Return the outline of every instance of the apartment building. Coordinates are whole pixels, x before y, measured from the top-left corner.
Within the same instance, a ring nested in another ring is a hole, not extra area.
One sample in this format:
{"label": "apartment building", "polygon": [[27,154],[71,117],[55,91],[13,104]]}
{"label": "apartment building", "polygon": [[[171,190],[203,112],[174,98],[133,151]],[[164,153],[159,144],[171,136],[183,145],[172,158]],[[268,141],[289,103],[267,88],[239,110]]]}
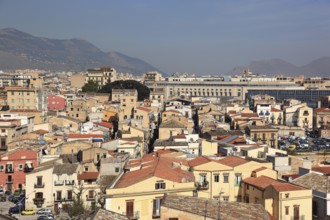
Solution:
{"label": "apartment building", "polygon": [[14,109],[25,110],[37,110],[47,112],[47,100],[46,91],[41,89],[32,89],[32,88],[13,86],[15,87],[6,87],[7,95],[7,103],[12,111]]}
{"label": "apartment building", "polygon": [[259,126],[255,125],[251,125],[246,128],[246,135],[251,138],[250,139],[258,144],[265,144],[270,147],[273,148],[278,148],[278,129],[269,125]]}
{"label": "apartment building", "polygon": [[143,159],[136,161],[130,161],[126,167],[132,170],[123,174],[114,185],[107,189],[106,194],[106,209],[126,216],[131,219],[137,218],[142,219],[149,220],[160,217],[161,201],[165,193],[192,196],[195,188],[194,183],[194,175],[190,172],[181,167],[179,162],[177,163],[171,158],[160,157],[148,154]]}
{"label": "apartment building", "polygon": [[222,201],[227,201],[232,202],[236,201],[241,202],[242,198],[240,195],[240,191],[241,181],[245,179],[250,177],[254,171],[260,169],[263,173],[276,179],[277,175],[276,171],[272,171],[272,164],[267,162],[261,163],[253,161],[246,160],[241,158],[232,156],[226,157],[222,159],[211,159],[207,157],[203,156],[189,161],[188,160],[188,164],[193,173],[195,177],[196,184],[198,197],[213,199],[219,199]]}
{"label": "apartment building", "polygon": [[32,150],[22,149],[18,148],[14,150],[0,155],[0,186],[5,190],[12,192],[17,189],[25,189],[26,182],[25,181],[25,177],[27,173],[31,172],[34,168],[38,166],[38,153]]}
{"label": "apartment building", "polygon": [[312,190],[299,186],[277,180],[273,178],[268,177],[261,174],[254,174],[254,176],[244,179],[242,183],[242,196],[243,200],[247,203],[251,203],[262,204],[267,211],[276,219],[280,220],[291,219],[295,220],[306,219],[312,219]]}
{"label": "apartment building", "polygon": [[28,133],[28,125],[26,124],[21,124],[21,120],[15,119],[0,119],[0,150],[7,150],[7,146],[9,142],[10,143],[20,139],[22,136]]}
{"label": "apartment building", "polygon": [[87,83],[90,81],[92,81],[98,84],[99,88],[100,88],[108,83],[112,82],[116,80],[117,76],[116,70],[112,67],[108,66],[102,66],[104,67],[94,68],[88,69],[88,72],[85,78],[85,83]]}

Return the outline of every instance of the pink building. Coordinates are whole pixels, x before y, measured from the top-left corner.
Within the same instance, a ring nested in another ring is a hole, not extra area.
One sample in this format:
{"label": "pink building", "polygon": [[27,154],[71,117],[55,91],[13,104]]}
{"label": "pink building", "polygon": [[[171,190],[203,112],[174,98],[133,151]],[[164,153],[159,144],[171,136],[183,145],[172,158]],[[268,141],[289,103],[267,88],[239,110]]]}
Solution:
{"label": "pink building", "polygon": [[61,96],[57,95],[48,94],[47,99],[47,106],[48,110],[64,110],[65,108],[65,98]]}
{"label": "pink building", "polygon": [[13,151],[0,155],[0,186],[5,190],[13,191],[17,189],[25,189],[25,177],[26,173],[31,172],[37,165],[38,155],[36,151],[22,149],[18,149]]}

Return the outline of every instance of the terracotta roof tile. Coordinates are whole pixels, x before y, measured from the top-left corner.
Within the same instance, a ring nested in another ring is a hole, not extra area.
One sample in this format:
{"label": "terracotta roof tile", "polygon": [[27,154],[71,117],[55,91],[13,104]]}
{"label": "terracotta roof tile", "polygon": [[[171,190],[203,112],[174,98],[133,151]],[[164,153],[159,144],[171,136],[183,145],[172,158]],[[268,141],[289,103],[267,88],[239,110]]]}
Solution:
{"label": "terracotta roof tile", "polygon": [[104,127],[109,128],[111,128],[109,129],[113,128],[113,124],[110,122],[95,122],[94,124]]}
{"label": "terracotta roof tile", "polygon": [[254,117],[259,118],[258,114],[256,113],[241,113],[241,117],[245,117],[250,118]]}
{"label": "terracotta roof tile", "polygon": [[139,107],[136,108],[136,109],[148,112],[153,111],[151,109],[144,107],[139,106]]}
{"label": "terracotta roof tile", "polygon": [[86,180],[97,179],[99,174],[98,172],[85,172],[79,175],[78,176],[78,180]]}
{"label": "terracotta roof tile", "polygon": [[173,166],[173,161],[176,161],[171,158],[161,157],[153,157],[153,160],[145,163],[142,169],[128,172],[124,174],[116,184],[114,188],[123,188],[148,179],[154,176],[160,178],[172,181],[181,183],[183,181],[194,182],[194,177],[193,173],[183,170],[179,167]]}
{"label": "terracotta roof tile", "polygon": [[330,113],[330,109],[328,108],[318,108],[313,110],[315,111],[313,112],[317,113],[322,112],[326,113]]}
{"label": "terracotta roof tile", "polygon": [[306,188],[303,188],[303,187],[288,183],[282,183],[278,184],[274,184],[272,185],[274,189],[278,192],[293,191],[302,190],[306,190]]}
{"label": "terracotta roof tile", "polygon": [[321,173],[326,174],[330,174],[330,166],[324,166],[320,167],[322,166],[318,166],[316,167],[312,167],[311,171],[312,169],[312,171]]}
{"label": "terracotta roof tile", "polygon": [[189,166],[192,167],[199,166],[199,165],[207,163],[211,161],[211,159],[207,157],[203,156],[199,156],[201,157],[198,157],[189,161],[188,162]]}
{"label": "terracotta roof tile", "polygon": [[219,164],[220,163],[227,166],[234,167],[250,162],[246,160],[239,157],[231,156],[229,156],[219,160]]}
{"label": "terracotta roof tile", "polygon": [[243,182],[254,186],[258,188],[263,190],[270,186],[274,188],[277,192],[293,191],[302,190],[306,190],[306,188],[292,184],[284,182],[277,180],[264,176],[262,176],[255,178],[256,177],[252,177],[244,179]]}
{"label": "terracotta roof tile", "polygon": [[272,107],[271,108],[271,112],[282,112],[282,110]]}
{"label": "terracotta roof tile", "polygon": [[68,134],[67,138],[103,138],[103,135],[95,134]]}

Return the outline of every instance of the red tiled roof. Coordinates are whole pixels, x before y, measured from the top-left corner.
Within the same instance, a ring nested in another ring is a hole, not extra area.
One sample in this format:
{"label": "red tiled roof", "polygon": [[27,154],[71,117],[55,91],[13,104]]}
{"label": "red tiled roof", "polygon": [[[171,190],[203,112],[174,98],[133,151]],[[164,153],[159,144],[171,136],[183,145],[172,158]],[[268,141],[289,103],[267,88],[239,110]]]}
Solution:
{"label": "red tiled roof", "polygon": [[110,122],[95,122],[94,124],[104,127],[109,128],[113,128],[113,124]]}
{"label": "red tiled roof", "polygon": [[238,157],[233,156],[229,156],[219,160],[219,164],[220,163],[227,166],[234,167],[250,162],[246,160]]}
{"label": "red tiled roof", "polygon": [[173,138],[180,139],[185,139],[186,137],[186,135],[182,134],[178,134],[180,135],[177,135]]}
{"label": "red tiled roof", "polygon": [[84,180],[97,179],[99,174],[98,172],[85,172],[79,175],[78,176],[78,180]]}
{"label": "red tiled roof", "polygon": [[312,169],[310,170],[317,172],[325,174],[330,174],[330,166],[321,166],[323,167],[316,166],[318,167],[312,167]]}
{"label": "red tiled roof", "polygon": [[330,113],[330,109],[328,108],[316,108],[318,109],[314,109],[315,114],[316,113],[321,112]]}
{"label": "red tiled roof", "polygon": [[188,162],[189,166],[192,167],[199,166],[199,165],[207,163],[211,161],[211,159],[207,157],[203,156],[199,156],[201,157],[198,157],[189,161]]}
{"label": "red tiled roof", "polygon": [[151,109],[139,106],[139,107],[136,108],[136,109],[148,112],[153,111]]}
{"label": "red tiled roof", "polygon": [[285,183],[281,183],[277,184],[273,184],[273,188],[278,192],[293,191],[302,190],[306,190],[306,189],[300,186],[294,185],[295,184]]}
{"label": "red tiled roof", "polygon": [[67,138],[103,138],[103,135],[95,134],[68,134]]}
{"label": "red tiled roof", "polygon": [[234,114],[238,113],[234,110],[230,110],[229,112],[228,110],[228,114]]}
{"label": "red tiled roof", "polygon": [[248,184],[252,185],[261,189],[265,189],[266,188],[270,185],[278,183],[278,181],[274,179],[265,176],[261,176],[256,178],[254,177],[250,177],[243,180],[243,182],[244,182]]}
{"label": "red tiled roof", "polygon": [[125,173],[121,178],[116,184],[114,188],[123,188],[148,179],[154,176],[163,179],[181,183],[185,179],[186,181],[193,182],[194,180],[194,173],[183,170],[179,167],[175,167],[171,164],[175,161],[170,158],[162,157],[153,157],[153,160],[146,164],[142,169]]}
{"label": "red tiled roof", "polygon": [[271,112],[282,112],[282,110],[272,107],[271,108]]}
{"label": "red tiled roof", "polygon": [[241,117],[245,117],[250,118],[255,117],[259,117],[257,113],[241,113]]}

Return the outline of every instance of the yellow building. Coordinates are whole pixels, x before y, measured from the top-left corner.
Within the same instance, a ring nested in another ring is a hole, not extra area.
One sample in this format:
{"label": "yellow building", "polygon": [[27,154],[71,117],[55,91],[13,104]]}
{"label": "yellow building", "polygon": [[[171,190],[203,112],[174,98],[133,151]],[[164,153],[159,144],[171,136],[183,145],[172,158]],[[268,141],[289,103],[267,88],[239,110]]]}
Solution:
{"label": "yellow building", "polygon": [[131,161],[128,165],[132,171],[124,173],[118,181],[112,187],[107,189],[106,194],[106,209],[115,212],[125,215],[131,219],[139,218],[140,219],[149,220],[160,217],[160,209],[161,201],[165,193],[192,196],[195,189],[194,182],[194,175],[190,172],[185,170],[180,163],[175,163],[176,160],[171,158],[161,157],[157,154],[150,154],[137,161]]}
{"label": "yellow building", "polygon": [[254,141],[258,144],[268,144],[266,145],[272,148],[278,148],[278,129],[268,125],[263,126],[259,126],[253,125],[252,126],[248,126],[246,129],[246,134]]}
{"label": "yellow building", "polygon": [[263,171],[269,175],[275,177],[277,176],[276,171],[272,170],[272,163],[261,163],[253,161],[249,161],[241,158],[232,156],[217,160],[212,159],[202,156],[204,157],[198,157],[188,162],[190,168],[193,172],[196,180],[196,184],[198,192],[198,197],[202,197],[212,199],[221,197],[219,198],[223,201],[229,201],[231,202],[236,201],[240,202],[241,198],[239,195],[241,181],[246,178],[251,177],[252,173],[259,171]]}
{"label": "yellow building", "polygon": [[96,68],[88,69],[87,77],[86,75],[85,79],[85,83],[87,83],[90,81],[92,81],[98,84],[99,88],[100,88],[108,83],[115,81],[117,77],[117,74],[115,69],[109,66],[107,66],[105,67]]}
{"label": "yellow building", "polygon": [[308,220],[312,220],[312,190],[311,190],[298,186],[261,175],[244,179],[242,186],[242,196],[246,203],[253,203],[262,204],[265,208],[275,219],[280,220],[284,220],[288,219],[299,220],[303,219]]}
{"label": "yellow building", "polygon": [[102,121],[116,121],[118,117],[118,112],[110,110],[103,110],[103,116]]}
{"label": "yellow building", "polygon": [[202,141],[201,148],[201,155],[214,155],[218,154],[218,142],[213,140],[207,140],[203,139]]}
{"label": "yellow building", "polygon": [[169,120],[162,122],[159,128],[159,139],[164,140],[168,139],[171,137],[175,136],[179,134],[183,134],[184,131],[186,127],[185,125],[175,120],[171,119],[172,120]]}

